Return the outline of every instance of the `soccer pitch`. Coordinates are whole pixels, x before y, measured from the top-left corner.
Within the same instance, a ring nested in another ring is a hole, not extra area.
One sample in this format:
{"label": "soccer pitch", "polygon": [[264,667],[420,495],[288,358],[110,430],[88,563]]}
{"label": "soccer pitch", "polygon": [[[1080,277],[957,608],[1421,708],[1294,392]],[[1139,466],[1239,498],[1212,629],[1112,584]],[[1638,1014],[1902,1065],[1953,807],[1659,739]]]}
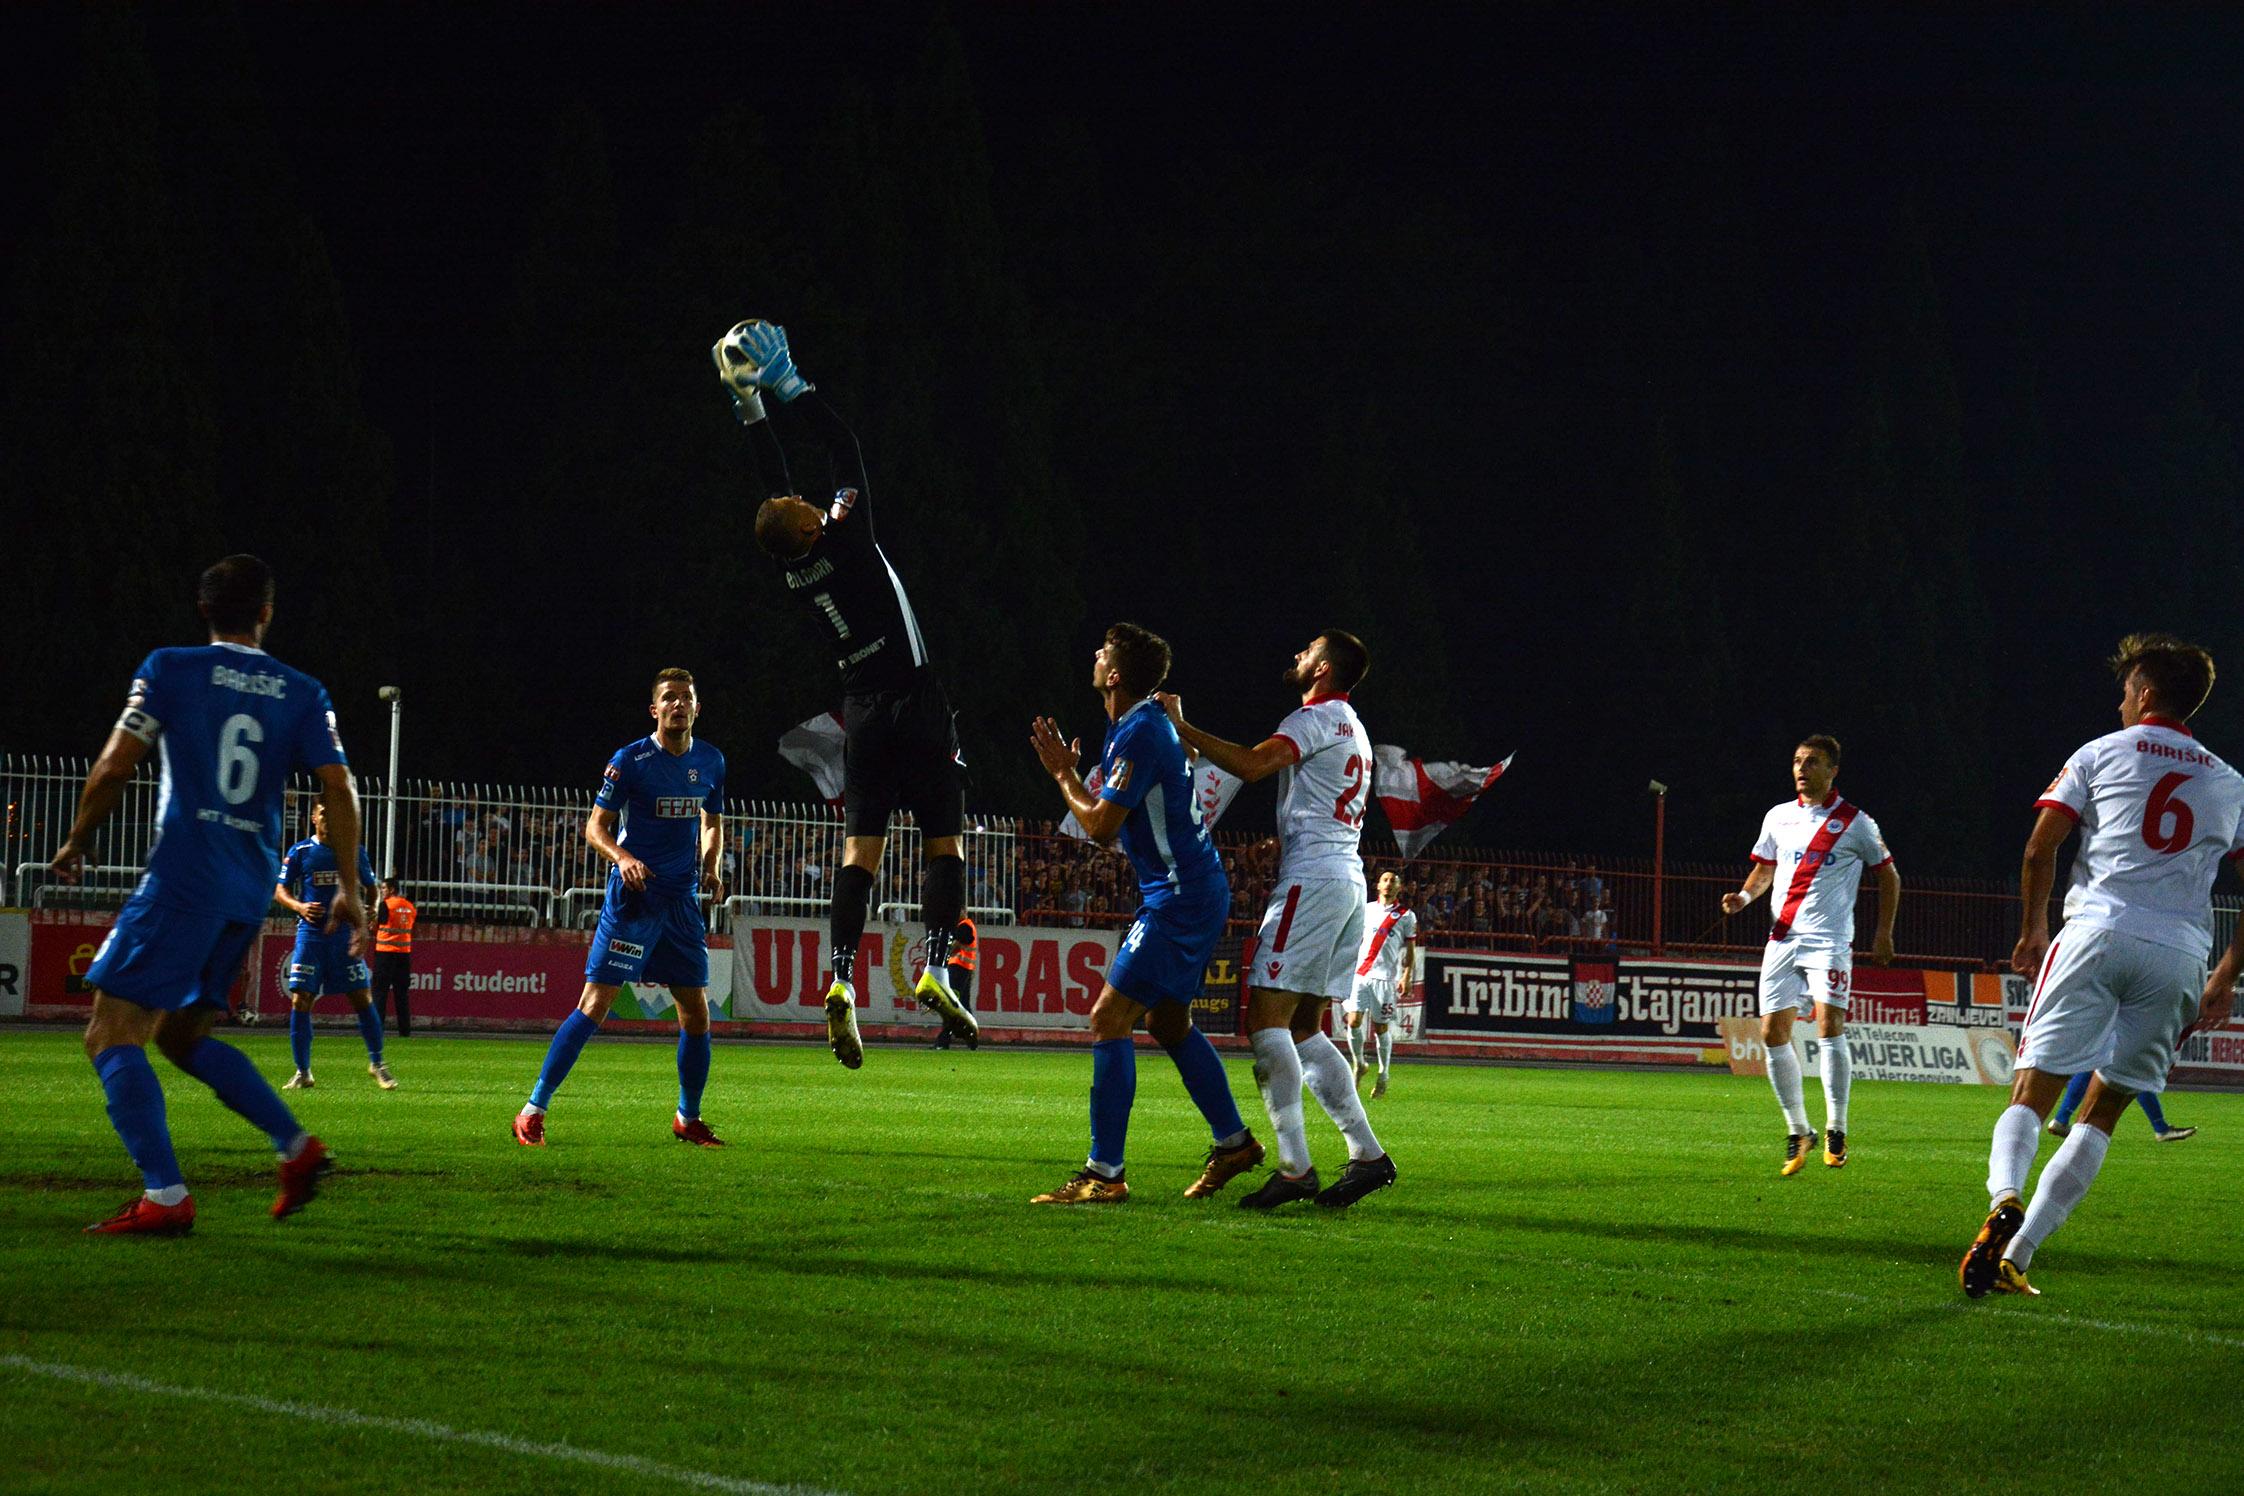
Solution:
{"label": "soccer pitch", "polygon": [[[813,1047],[720,1045],[706,1111],[732,1148],[692,1150],[667,1135],[675,1072],[669,1045],[596,1040],[556,1102],[546,1150],[515,1146],[508,1125],[538,1067],[543,1041],[422,1037],[389,1046],[401,1090],[378,1093],[352,1033],[324,1029],[299,1115],[335,1149],[339,1171],[301,1216],[273,1223],[271,1152],[202,1088],[158,1061],[199,1222],[185,1240],[82,1238],[138,1188],[74,1035],[0,1035],[0,1485],[11,1491],[618,1492],[694,1490],[1669,1491],[2238,1490],[2244,1457],[2222,1411],[2244,1366],[2244,1305],[2232,1279],[2244,1098],[2178,1094],[2170,1111],[2202,1136],[2161,1146],[2131,1111],[2090,1199],[2033,1263],[2040,1300],[1962,1300],[1954,1265],[1977,1224],[1995,1091],[1858,1083],[1850,1167],[1777,1178],[1782,1128],[1765,1084],[1723,1076],[1398,1065],[1393,1092],[1371,1109],[1402,1182],[1348,1212],[1239,1210],[1244,1181],[1209,1202],[1183,1200],[1206,1139],[1164,1056],[1142,1053],[1127,1205],[1062,1210],[1025,1203],[1078,1165],[1086,1143],[1087,1054],[873,1049],[854,1075]],[[232,1035],[277,1079],[289,1070],[281,1035]],[[1328,1178],[1343,1158],[1336,1131],[1312,1110],[1311,1137]],[[1249,1119],[1259,1112],[1245,1064],[1230,1062]]]}

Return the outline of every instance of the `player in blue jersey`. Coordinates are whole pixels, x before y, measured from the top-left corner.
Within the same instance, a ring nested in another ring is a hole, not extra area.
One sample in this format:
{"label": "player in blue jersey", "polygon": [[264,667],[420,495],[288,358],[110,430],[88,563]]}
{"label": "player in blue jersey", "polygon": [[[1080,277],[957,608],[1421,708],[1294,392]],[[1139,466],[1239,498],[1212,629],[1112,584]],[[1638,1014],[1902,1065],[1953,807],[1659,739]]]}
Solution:
{"label": "player in blue jersey", "polygon": [[[145,1051],[150,1042],[271,1139],[280,1157],[280,1191],[271,1213],[282,1218],[309,1202],[329,1164],[327,1149],[306,1132],[244,1053],[210,1036],[270,904],[281,840],[283,787],[291,771],[314,772],[337,847],[357,849],[360,827],[358,802],[326,690],[318,681],[269,657],[260,647],[273,613],[273,573],[254,556],[234,554],[201,576],[197,602],[211,634],[207,646],[158,649],[140,664],[123,713],[87,779],[70,833],[50,866],[59,878],[74,883],[142,759],[160,743],[159,823],[145,871],[85,976],[95,993],[84,1045],[106,1093],[108,1116],[144,1178],[145,1192],[89,1233],[183,1235],[197,1215],[172,1148],[162,1091]],[[328,900],[326,928],[357,938],[364,918],[355,858]]]}
{"label": "player in blue jersey", "polygon": [[579,1003],[557,1030],[530,1098],[514,1121],[514,1136],[524,1146],[543,1146],[545,1115],[555,1093],[606,1016],[622,984],[640,982],[668,986],[677,1010],[679,1098],[672,1130],[676,1139],[705,1147],[724,1146],[699,1114],[711,1062],[706,926],[699,903],[700,894],[721,895],[722,811],[725,765],[723,753],[693,736],[700,709],[692,673],[671,667],[657,673],[650,709],[657,731],[618,750],[608,764],[584,833],[589,844],[612,863]]}
{"label": "player in blue jersey", "polygon": [[[291,998],[289,1033],[295,1072],[282,1089],[309,1089],[315,1084],[311,1069],[314,1003],[321,996],[344,994],[353,1006],[367,1051],[369,1073],[384,1091],[398,1085],[383,1060],[384,1025],[371,997],[371,975],[350,931],[331,934],[325,928],[326,908],[341,880],[339,853],[328,837],[324,806],[313,807],[313,835],[288,849],[274,899],[300,916],[286,981]],[[366,851],[358,848],[358,875],[361,889],[375,887],[376,878]]]}
{"label": "player in blue jersey", "polygon": [[1229,912],[1230,886],[1204,824],[1179,734],[1153,694],[1169,673],[1170,650],[1165,641],[1136,625],[1117,623],[1094,656],[1092,677],[1111,722],[1102,759],[1102,786],[1091,792],[1077,772],[1080,742],[1066,740],[1048,718],[1032,724],[1034,750],[1086,834],[1104,844],[1118,839],[1138,875],[1142,906],[1119,947],[1089,1018],[1094,1040],[1090,1154],[1085,1167],[1058,1188],[1033,1198],[1039,1204],[1118,1203],[1128,1198],[1123,1151],[1136,1087],[1134,1028],[1140,1019],[1169,1053],[1213,1136],[1203,1173],[1184,1193],[1193,1199],[1213,1194],[1261,1161],[1265,1150],[1240,1119],[1221,1060],[1192,1020],[1191,1009]]}

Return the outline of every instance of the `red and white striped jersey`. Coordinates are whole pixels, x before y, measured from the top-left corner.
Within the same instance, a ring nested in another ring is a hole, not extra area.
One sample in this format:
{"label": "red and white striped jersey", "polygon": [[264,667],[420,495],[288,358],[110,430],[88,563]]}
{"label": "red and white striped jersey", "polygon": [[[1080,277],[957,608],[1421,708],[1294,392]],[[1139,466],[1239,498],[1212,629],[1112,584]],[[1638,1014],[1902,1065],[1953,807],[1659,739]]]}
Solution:
{"label": "red and white striped jersey", "polygon": [[2151,942],[2209,955],[2213,944],[2210,895],[2222,859],[2244,856],[2244,776],[2198,744],[2185,724],[2162,717],[2147,717],[2138,726],[2098,737],[2074,753],[2036,804],[2061,811],[2077,822],[2081,836],[2064,905],[2066,927],[2110,928]]}
{"label": "red and white striped jersey", "polygon": [[1893,861],[1873,818],[1835,793],[1819,805],[1807,805],[1796,797],[1768,811],[1752,856],[1754,862],[1773,866],[1771,941],[1796,941],[1802,950],[1844,955],[1852,952],[1856,900],[1863,871]]}
{"label": "red and white striped jersey", "polygon": [[1277,827],[1280,844],[1278,882],[1326,879],[1363,879],[1359,842],[1372,787],[1372,748],[1366,730],[1344,694],[1314,697],[1284,719],[1273,734],[1293,744],[1296,762],[1280,775]]}
{"label": "red and white striped jersey", "polygon": [[1364,929],[1364,941],[1355,975],[1360,979],[1394,983],[1399,980],[1401,959],[1406,944],[1418,934],[1415,913],[1400,905],[1386,905],[1374,900],[1367,907]]}

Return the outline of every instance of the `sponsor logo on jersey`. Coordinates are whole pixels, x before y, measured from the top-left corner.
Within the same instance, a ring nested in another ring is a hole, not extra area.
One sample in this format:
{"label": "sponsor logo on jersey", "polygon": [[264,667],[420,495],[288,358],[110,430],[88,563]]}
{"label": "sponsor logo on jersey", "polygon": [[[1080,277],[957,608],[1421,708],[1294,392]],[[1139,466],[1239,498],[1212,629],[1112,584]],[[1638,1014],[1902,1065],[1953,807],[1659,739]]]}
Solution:
{"label": "sponsor logo on jersey", "polygon": [[791,570],[785,573],[786,585],[792,590],[815,584],[833,573],[834,568],[830,558],[821,557],[810,566],[799,571]]}
{"label": "sponsor logo on jersey", "polygon": [[645,955],[644,947],[640,944],[619,940],[611,940],[609,946],[611,958],[618,955],[635,959],[643,959]]}
{"label": "sponsor logo on jersey", "polygon": [[1133,762],[1127,759],[1116,759],[1112,769],[1106,778],[1106,786],[1119,793],[1126,792],[1134,772]]}
{"label": "sponsor logo on jersey", "polygon": [[143,678],[134,678],[128,691],[127,706],[136,708],[144,705],[149,689],[149,683]]}
{"label": "sponsor logo on jersey", "polygon": [[703,802],[698,798],[690,796],[657,797],[655,804],[657,817],[665,819],[691,819],[698,816]]}
{"label": "sponsor logo on jersey", "polygon": [[262,672],[246,673],[221,664],[213,667],[211,681],[212,685],[238,692],[278,699],[285,698],[286,681],[283,677]]}

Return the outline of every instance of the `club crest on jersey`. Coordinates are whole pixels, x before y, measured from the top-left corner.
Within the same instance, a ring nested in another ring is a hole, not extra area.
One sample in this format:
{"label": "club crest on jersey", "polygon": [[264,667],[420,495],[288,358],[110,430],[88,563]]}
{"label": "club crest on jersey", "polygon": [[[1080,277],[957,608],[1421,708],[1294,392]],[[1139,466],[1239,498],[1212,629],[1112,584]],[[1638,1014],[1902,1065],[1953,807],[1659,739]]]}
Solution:
{"label": "club crest on jersey", "polygon": [[698,782],[698,769],[694,768],[689,768],[687,772],[687,778],[689,782]]}
{"label": "club crest on jersey", "polygon": [[1846,823],[1840,819],[1834,818],[1826,822],[1823,830],[1832,836],[1842,835],[1846,828]]}

